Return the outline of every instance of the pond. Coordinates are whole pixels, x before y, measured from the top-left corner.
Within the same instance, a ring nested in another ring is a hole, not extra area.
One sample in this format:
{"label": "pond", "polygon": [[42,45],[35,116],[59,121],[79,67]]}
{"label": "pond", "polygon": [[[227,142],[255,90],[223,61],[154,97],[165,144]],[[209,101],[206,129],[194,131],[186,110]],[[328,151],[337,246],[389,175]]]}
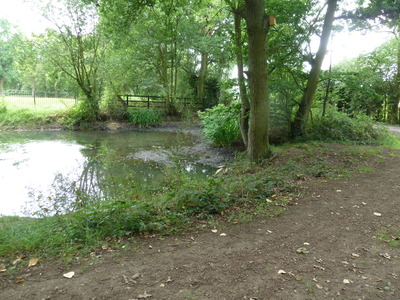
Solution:
{"label": "pond", "polygon": [[0,132],[0,216],[10,215],[33,216],[38,213],[57,214],[72,211],[76,205],[94,199],[102,199],[108,195],[117,194],[120,190],[148,187],[158,187],[167,177],[168,172],[184,172],[189,176],[208,176],[215,168],[196,162],[196,158],[181,151],[196,144],[196,138],[189,134],[161,131],[138,131],[63,132],[59,131],[39,132]]}

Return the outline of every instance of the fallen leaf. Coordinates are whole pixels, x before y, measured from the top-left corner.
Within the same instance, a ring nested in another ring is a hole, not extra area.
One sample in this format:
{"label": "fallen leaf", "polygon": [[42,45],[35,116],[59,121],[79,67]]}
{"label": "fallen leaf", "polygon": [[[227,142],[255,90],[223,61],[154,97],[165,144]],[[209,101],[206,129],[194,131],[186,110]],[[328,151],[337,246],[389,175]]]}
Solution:
{"label": "fallen leaf", "polygon": [[309,246],[311,244],[307,242],[302,243],[307,246]]}
{"label": "fallen leaf", "polygon": [[165,285],[166,284],[162,283],[161,282],[160,287],[165,287]]}
{"label": "fallen leaf", "polygon": [[147,293],[145,290],[144,294],[139,294],[138,297],[140,299],[146,299],[150,297],[152,297],[152,295]]}
{"label": "fallen leaf", "polygon": [[220,172],[224,170],[223,167],[219,168],[214,174],[215,175],[219,174]]}
{"label": "fallen leaf", "polygon": [[30,259],[28,263],[28,267],[30,267],[34,266],[38,263],[38,259],[36,258],[32,258],[34,259]]}
{"label": "fallen leaf", "polygon": [[23,279],[19,279],[21,280],[17,280],[16,283],[17,284],[25,283],[23,282],[26,280]]}
{"label": "fallen leaf", "polygon": [[316,287],[319,289],[323,289],[323,286],[322,286],[318,284],[316,284]]}
{"label": "fallen leaf", "polygon": [[377,212],[372,213],[376,216],[380,217],[381,215],[382,217],[382,214]]}
{"label": "fallen leaf", "polygon": [[19,258],[15,259],[17,260],[12,261],[12,265],[15,265],[20,261],[22,260]]}
{"label": "fallen leaf", "polygon": [[391,259],[391,256],[387,253],[380,253],[379,255],[384,258],[389,259]]}
{"label": "fallen leaf", "polygon": [[362,205],[366,206],[367,204],[368,203],[362,202]]}
{"label": "fallen leaf", "polygon": [[351,282],[350,280],[346,279],[345,280],[344,278],[343,283],[348,284],[352,283]]}
{"label": "fallen leaf", "polygon": [[213,229],[211,230],[213,233],[217,233],[219,231],[217,229]]}
{"label": "fallen leaf", "polygon": [[354,253],[352,253],[352,257],[356,257],[356,258],[360,257],[360,254]]}
{"label": "fallen leaf", "polygon": [[278,273],[279,274],[285,274],[287,273],[283,270],[279,270]]}
{"label": "fallen leaf", "polygon": [[317,265],[312,266],[315,268],[321,269],[319,270],[325,271],[325,268],[321,266]]}
{"label": "fallen leaf", "polygon": [[169,278],[168,276],[168,280],[167,278],[166,283],[172,282],[173,281],[170,276]]}
{"label": "fallen leaf", "polygon": [[303,254],[307,254],[311,252],[304,247],[301,247],[297,249],[296,252],[296,253]]}
{"label": "fallen leaf", "polygon": [[227,236],[227,234],[225,233],[221,233],[220,236]]}
{"label": "fallen leaf", "polygon": [[0,267],[0,272],[6,272],[7,270],[5,267],[1,266]]}
{"label": "fallen leaf", "polygon": [[124,283],[126,284],[130,284],[130,283],[126,275],[122,275],[123,277]]}
{"label": "fallen leaf", "polygon": [[74,277],[75,273],[73,271],[63,274],[63,277],[70,279]]}

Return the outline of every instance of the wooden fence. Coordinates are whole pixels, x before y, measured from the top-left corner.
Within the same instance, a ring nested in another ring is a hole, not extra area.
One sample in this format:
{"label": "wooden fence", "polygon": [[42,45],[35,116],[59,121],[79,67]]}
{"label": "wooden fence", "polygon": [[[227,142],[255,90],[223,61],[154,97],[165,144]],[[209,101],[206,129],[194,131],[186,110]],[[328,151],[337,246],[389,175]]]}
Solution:
{"label": "wooden fence", "polygon": [[[137,95],[119,95],[120,99],[125,102],[126,106],[129,107],[144,108],[148,108],[165,109],[167,104],[166,97],[164,96]],[[203,110],[207,108],[208,102],[206,98],[200,98],[178,97],[170,97],[170,102],[175,105],[190,109],[197,110]]]}

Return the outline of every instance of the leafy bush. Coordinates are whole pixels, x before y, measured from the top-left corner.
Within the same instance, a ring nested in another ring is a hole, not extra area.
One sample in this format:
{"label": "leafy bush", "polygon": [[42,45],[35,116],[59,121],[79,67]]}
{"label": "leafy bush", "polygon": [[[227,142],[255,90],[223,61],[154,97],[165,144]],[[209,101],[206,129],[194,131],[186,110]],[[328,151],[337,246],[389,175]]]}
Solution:
{"label": "leafy bush", "polygon": [[157,110],[153,109],[136,109],[138,110],[133,110],[128,112],[128,119],[131,123],[140,127],[148,127],[158,125],[162,122],[163,118],[163,116],[161,112]]}
{"label": "leafy bush", "polygon": [[229,146],[238,141],[240,137],[240,130],[238,120],[240,113],[240,103],[233,103],[229,106],[225,106],[220,104],[210,109],[208,109],[204,112],[198,112],[199,116],[202,122],[203,132],[206,138],[215,146],[223,147],[225,146]]}
{"label": "leafy bush", "polygon": [[329,108],[324,118],[319,110],[314,111],[313,117],[307,129],[309,138],[314,140],[333,141],[342,141],[351,142],[359,144],[381,144],[389,135],[387,130],[381,126],[379,126],[368,117],[364,115],[360,115],[353,118],[350,117],[346,114]]}

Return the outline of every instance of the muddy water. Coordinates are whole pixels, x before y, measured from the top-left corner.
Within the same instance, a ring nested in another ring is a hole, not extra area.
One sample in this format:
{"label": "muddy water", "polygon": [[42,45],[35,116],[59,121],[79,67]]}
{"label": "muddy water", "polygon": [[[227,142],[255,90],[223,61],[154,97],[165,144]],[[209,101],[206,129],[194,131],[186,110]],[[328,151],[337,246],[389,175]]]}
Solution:
{"label": "muddy water", "polygon": [[145,186],[158,187],[164,180],[168,180],[168,173],[172,172],[181,171],[191,176],[206,176],[215,169],[198,162],[198,158],[188,154],[187,150],[196,145],[196,137],[191,135],[173,132],[149,131],[122,131],[120,132],[6,132],[0,133],[0,215],[22,215],[31,216],[38,212],[42,214],[64,213],[74,209],[77,203],[81,203],[90,199],[103,199],[124,189],[141,188]]}

